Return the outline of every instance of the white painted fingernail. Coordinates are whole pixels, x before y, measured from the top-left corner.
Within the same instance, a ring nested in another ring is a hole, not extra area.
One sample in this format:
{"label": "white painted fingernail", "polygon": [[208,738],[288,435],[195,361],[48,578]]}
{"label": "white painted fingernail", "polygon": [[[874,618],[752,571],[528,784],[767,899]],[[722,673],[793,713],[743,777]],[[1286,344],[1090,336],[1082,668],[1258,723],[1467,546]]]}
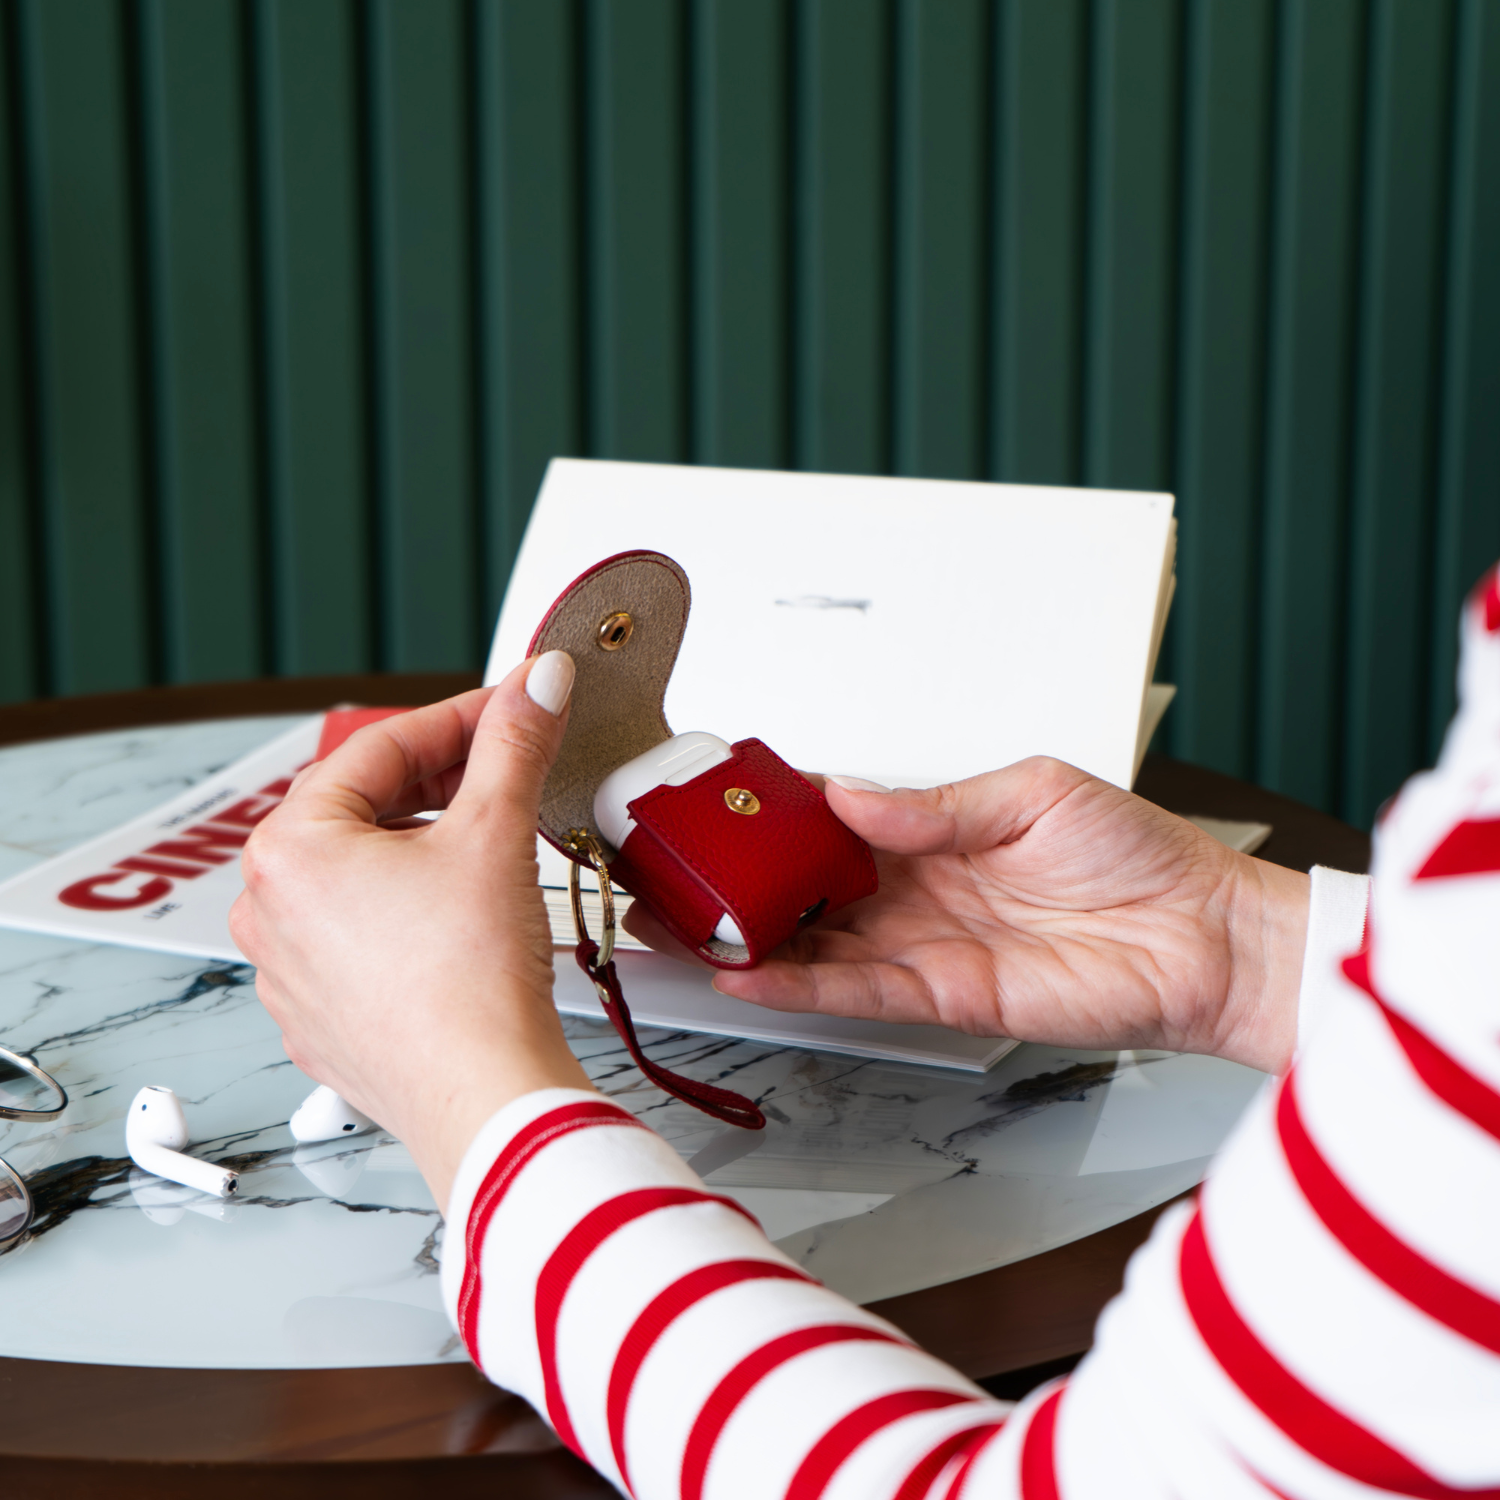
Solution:
{"label": "white painted fingernail", "polygon": [[527,694],[536,704],[555,716],[560,715],[569,700],[575,678],[575,666],[569,654],[560,650],[552,650],[541,655],[533,665],[525,683]]}
{"label": "white painted fingernail", "polygon": [[826,780],[833,782],[845,790],[881,793],[889,793],[892,789],[862,778],[838,775],[827,775]]}

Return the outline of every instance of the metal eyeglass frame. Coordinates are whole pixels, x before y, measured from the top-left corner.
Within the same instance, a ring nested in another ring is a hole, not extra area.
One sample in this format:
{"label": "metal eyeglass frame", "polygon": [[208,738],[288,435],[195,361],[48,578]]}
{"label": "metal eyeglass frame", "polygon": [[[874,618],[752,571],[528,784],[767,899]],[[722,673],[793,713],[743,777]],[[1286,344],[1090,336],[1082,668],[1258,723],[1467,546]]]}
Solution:
{"label": "metal eyeglass frame", "polygon": [[[53,1119],[67,1107],[68,1101],[66,1090],[30,1057],[0,1046],[0,1065],[7,1064],[53,1092],[59,1101],[55,1106],[44,1109],[22,1109],[0,1103],[0,1120],[41,1121]],[[34,1204],[25,1180],[4,1158],[0,1156],[0,1191],[9,1184],[20,1199],[23,1209],[20,1227],[0,1239],[0,1254],[21,1240],[29,1229],[34,1217]]]}

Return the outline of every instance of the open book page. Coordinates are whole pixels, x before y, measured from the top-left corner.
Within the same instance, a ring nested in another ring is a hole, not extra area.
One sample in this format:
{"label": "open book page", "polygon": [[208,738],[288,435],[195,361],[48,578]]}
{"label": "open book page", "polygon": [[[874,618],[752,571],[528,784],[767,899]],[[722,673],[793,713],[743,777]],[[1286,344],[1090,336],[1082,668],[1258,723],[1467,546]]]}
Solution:
{"label": "open book page", "polygon": [[758,737],[794,766],[918,786],[959,779],[1036,754],[1053,754],[1124,787],[1133,780],[1145,692],[1170,600],[1174,507],[1171,495],[927,480],[818,475],[558,459],[551,465],[522,543],[493,644],[486,680],[496,680],[523,658],[537,624],[564,586],[593,564],[617,552],[649,547],[675,557],[691,579],[694,606],[664,705],[673,731],[706,730],[730,740]]}
{"label": "open book page", "polygon": [[1139,772],[1152,737],[1158,728],[1177,692],[1176,685],[1152,682],[1147,685],[1133,768],[1132,785]]}
{"label": "open book page", "polygon": [[1177,522],[1175,515],[1171,520],[1162,557],[1160,578],[1156,598],[1156,607],[1152,627],[1146,675],[1148,683],[1154,675],[1172,603],[1174,599],[1177,585],[1175,566],[1177,547]]}
{"label": "open book page", "polygon": [[1147,669],[1143,690],[1140,719],[1132,766],[1132,786],[1142,763],[1149,744],[1177,692],[1174,685],[1157,683],[1153,680],[1177,584],[1175,565],[1177,546],[1177,522],[1174,515],[1163,555],[1161,576]]}

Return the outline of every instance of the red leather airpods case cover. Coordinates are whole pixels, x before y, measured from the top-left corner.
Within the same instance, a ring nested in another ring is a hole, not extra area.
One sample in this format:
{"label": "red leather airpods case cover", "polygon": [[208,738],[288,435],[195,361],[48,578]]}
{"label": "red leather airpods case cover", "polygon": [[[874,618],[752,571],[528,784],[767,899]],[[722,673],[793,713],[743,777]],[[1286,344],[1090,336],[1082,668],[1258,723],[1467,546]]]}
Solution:
{"label": "red leather airpods case cover", "polygon": [[[819,790],[756,738],[735,743],[732,757],[680,786],[659,785],[628,804],[635,827],[620,850],[608,844],[594,822],[593,796],[606,775],[671,736],[662,705],[688,617],[691,590],[682,567],[661,553],[639,551],[608,557],[573,582],[552,606],[532,640],[529,655],[563,649],[574,659],[576,675],[564,744],[544,789],[539,830],[562,853],[584,865],[575,841],[588,831],[604,846],[612,880],[649,908],[672,934],[716,968],[748,967],[817,918],[876,891],[878,880],[870,848],[834,816]],[[746,940],[733,945],[713,935],[726,913]]]}

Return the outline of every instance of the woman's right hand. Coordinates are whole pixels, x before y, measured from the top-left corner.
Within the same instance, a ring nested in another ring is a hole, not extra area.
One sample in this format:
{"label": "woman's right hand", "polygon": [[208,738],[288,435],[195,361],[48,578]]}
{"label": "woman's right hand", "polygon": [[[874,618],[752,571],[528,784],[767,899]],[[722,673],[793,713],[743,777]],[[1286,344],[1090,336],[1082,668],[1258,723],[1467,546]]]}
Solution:
{"label": "woman's right hand", "polygon": [[[927,791],[887,791],[847,778],[829,778],[826,792],[833,811],[877,851],[881,889],[811,928],[755,969],[719,972],[714,983],[721,992],[775,1009],[942,1024],[979,1035],[1003,1035],[1076,1047],[1155,1047],[1219,1055],[1269,1071],[1284,1071],[1292,1054],[1309,893],[1309,876],[1234,852],[1179,817],[1063,762],[1037,757],[979,777]],[[625,923],[643,942],[670,947],[647,912],[635,906]]]}

